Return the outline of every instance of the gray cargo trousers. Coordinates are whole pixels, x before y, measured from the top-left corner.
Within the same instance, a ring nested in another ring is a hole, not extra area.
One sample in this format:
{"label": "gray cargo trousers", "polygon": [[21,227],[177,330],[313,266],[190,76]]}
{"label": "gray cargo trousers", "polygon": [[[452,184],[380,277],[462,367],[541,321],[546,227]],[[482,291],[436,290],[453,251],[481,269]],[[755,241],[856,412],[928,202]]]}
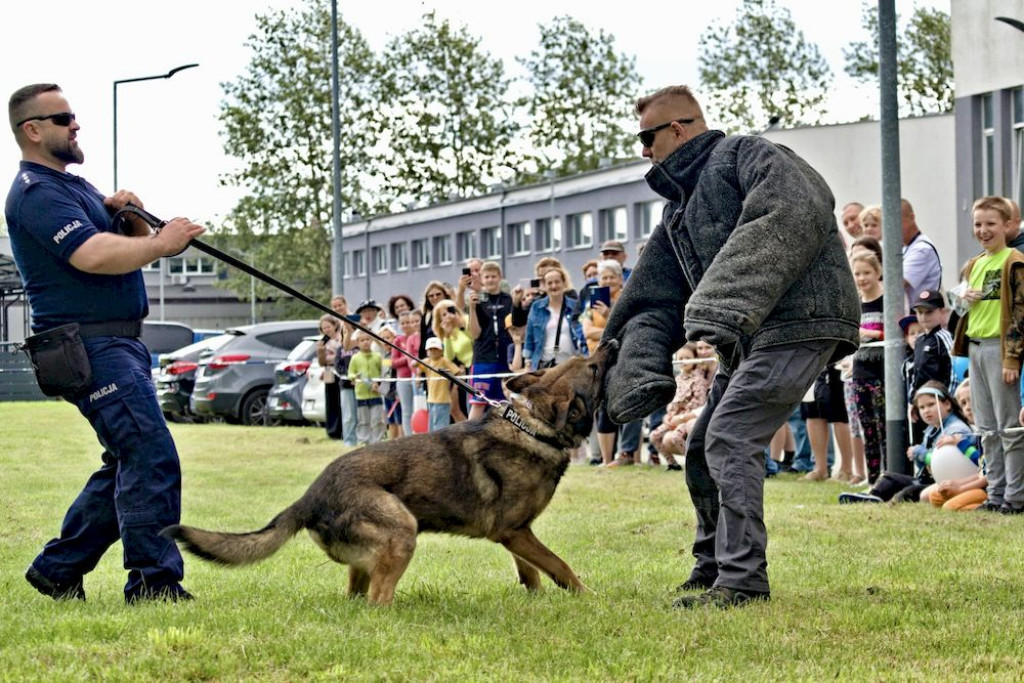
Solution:
{"label": "gray cargo trousers", "polygon": [[685,462],[686,481],[697,517],[696,536],[693,548],[696,563],[690,578],[745,591],[769,592],[766,555],[767,535],[763,518],[763,490],[765,470],[765,450],[776,431],[785,423],[837,348],[835,340],[814,340],[755,351],[741,361],[730,376],[720,371],[715,377],[707,403],[688,438]]}

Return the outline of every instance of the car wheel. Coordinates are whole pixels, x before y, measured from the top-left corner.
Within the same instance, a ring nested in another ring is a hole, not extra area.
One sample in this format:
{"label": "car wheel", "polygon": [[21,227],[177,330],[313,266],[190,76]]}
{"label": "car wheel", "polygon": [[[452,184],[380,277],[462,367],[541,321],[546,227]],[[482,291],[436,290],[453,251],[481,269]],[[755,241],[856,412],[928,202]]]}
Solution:
{"label": "car wheel", "polygon": [[240,417],[243,424],[253,426],[274,426],[280,423],[280,419],[271,417],[267,411],[267,401],[269,389],[258,389],[247,395],[242,404]]}

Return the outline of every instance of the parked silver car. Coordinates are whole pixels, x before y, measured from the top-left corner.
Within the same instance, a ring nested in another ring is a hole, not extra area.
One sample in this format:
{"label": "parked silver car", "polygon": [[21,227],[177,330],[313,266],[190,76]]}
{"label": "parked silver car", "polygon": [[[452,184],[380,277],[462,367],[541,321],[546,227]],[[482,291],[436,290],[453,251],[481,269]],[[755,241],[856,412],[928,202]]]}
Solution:
{"label": "parked silver car", "polygon": [[319,336],[310,336],[304,338],[275,369],[275,383],[268,396],[267,409],[269,416],[292,423],[306,423],[305,417],[302,412],[302,393],[307,380],[307,371],[316,355],[316,346]]}
{"label": "parked silver car", "polygon": [[155,372],[157,398],[166,419],[170,421],[182,421],[186,422],[203,421],[192,410],[190,402],[202,354],[206,352],[208,358],[230,340],[234,339],[234,335],[222,334],[201,340],[172,352],[159,354],[159,367]]}
{"label": "parked silver car", "polygon": [[191,399],[194,410],[199,415],[223,417],[227,422],[251,425],[270,425],[278,420],[269,415],[266,408],[268,394],[274,383],[274,369],[304,337],[316,335],[320,328],[316,320],[263,323],[229,329],[224,332],[235,336],[212,354],[202,356]]}

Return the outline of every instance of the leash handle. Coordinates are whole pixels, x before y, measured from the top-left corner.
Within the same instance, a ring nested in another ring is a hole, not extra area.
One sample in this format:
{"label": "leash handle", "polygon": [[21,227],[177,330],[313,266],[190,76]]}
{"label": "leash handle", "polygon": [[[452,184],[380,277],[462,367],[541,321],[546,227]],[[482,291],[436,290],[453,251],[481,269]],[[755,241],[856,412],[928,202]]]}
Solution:
{"label": "leash handle", "polygon": [[[194,238],[189,244],[199,250],[266,283],[327,314],[364,332],[379,342],[397,350],[409,358],[425,366],[468,392],[476,398],[483,398],[483,393],[464,381],[441,369],[434,368],[404,349],[384,339],[360,323],[341,316],[332,309],[285,283],[214,247]],[[140,217],[158,232],[167,222],[132,204],[128,204],[116,213],[112,219],[117,220],[124,214],[130,213]]]}

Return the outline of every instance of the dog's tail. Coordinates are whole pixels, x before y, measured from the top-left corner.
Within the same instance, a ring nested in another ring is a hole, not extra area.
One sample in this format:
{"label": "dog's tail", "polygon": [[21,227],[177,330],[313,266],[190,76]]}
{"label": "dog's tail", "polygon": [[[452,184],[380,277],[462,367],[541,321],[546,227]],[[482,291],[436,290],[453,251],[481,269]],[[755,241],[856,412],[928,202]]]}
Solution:
{"label": "dog's tail", "polygon": [[305,527],[306,521],[300,500],[279,514],[266,526],[260,530],[244,533],[215,532],[182,525],[169,526],[161,532],[162,536],[178,541],[185,550],[203,559],[224,565],[237,566],[262,561],[276,552],[297,533]]}

